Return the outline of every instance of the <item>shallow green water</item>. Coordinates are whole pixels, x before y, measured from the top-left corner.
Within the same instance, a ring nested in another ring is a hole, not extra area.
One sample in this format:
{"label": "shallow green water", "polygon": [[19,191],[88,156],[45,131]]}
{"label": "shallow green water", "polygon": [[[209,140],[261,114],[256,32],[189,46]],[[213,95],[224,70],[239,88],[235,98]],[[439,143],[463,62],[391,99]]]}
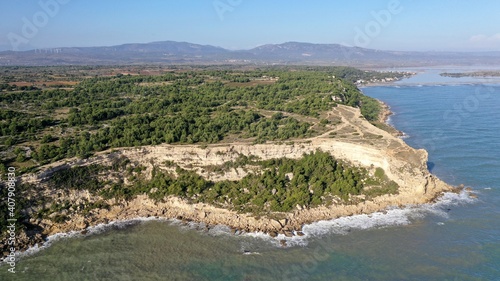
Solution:
{"label": "shallow green water", "polygon": [[[479,269],[487,273],[488,268],[484,266],[488,251],[499,251],[492,245],[480,243],[465,245],[458,236],[449,236],[462,226],[448,222],[443,225],[435,223],[443,218],[437,215],[432,219],[418,219],[410,225],[367,230],[353,230],[347,234],[329,235],[320,239],[312,239],[307,246],[298,246],[284,249],[259,238],[241,236],[235,237],[225,234],[214,235],[161,221],[144,222],[122,229],[112,229],[101,234],[81,238],[63,239],[45,250],[25,259],[20,264],[15,277],[2,273],[2,280],[417,280],[479,280],[469,273]],[[464,250],[468,252],[467,259],[460,255]],[[443,240],[430,240],[440,236]]]}

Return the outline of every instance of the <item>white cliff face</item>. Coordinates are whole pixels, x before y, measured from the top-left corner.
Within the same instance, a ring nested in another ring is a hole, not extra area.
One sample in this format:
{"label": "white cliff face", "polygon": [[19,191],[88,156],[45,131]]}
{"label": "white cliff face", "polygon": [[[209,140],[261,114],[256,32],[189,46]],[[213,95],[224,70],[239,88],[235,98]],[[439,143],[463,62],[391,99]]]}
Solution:
{"label": "white cliff face", "polygon": [[[299,230],[304,223],[362,213],[369,213],[382,210],[390,206],[427,203],[445,191],[453,190],[449,186],[430,174],[427,169],[427,151],[412,149],[400,139],[372,125],[363,118],[358,109],[345,106],[337,106],[330,114],[342,119],[342,125],[334,131],[338,133],[333,138],[330,131],[318,137],[281,143],[252,144],[246,143],[215,144],[204,147],[197,145],[163,145],[118,149],[102,152],[93,158],[65,163],[63,161],[46,166],[39,174],[24,176],[23,181],[36,182],[47,177],[54,171],[69,166],[95,164],[93,163],[109,164],[117,157],[124,156],[150,169],[154,166],[168,170],[173,170],[164,162],[171,161],[185,169],[194,170],[202,176],[213,181],[242,179],[251,169],[236,168],[221,174],[206,171],[206,167],[212,165],[221,165],[228,161],[235,161],[240,155],[254,156],[261,160],[284,157],[297,159],[308,153],[313,152],[319,149],[330,154],[336,158],[367,169],[372,172],[377,168],[382,168],[388,177],[400,186],[399,194],[378,196],[372,200],[350,205],[339,205],[323,206],[311,209],[301,209],[282,215],[286,217],[285,225],[265,217],[257,219],[248,214],[242,214],[204,204],[190,204],[177,198],[171,197],[161,203],[154,202],[145,195],[141,195],[129,202],[110,200],[113,206],[109,210],[101,209],[86,216],[75,214],[68,223],[56,225],[46,222],[47,233],[52,234],[57,232],[83,229],[90,225],[115,220],[149,216],[155,216],[173,218],[180,217],[209,224],[223,224],[249,231],[281,231],[294,229]],[[67,199],[74,201],[79,199],[76,193],[72,193]],[[87,200],[97,199],[85,194]],[[350,133],[341,133],[348,128]]]}
{"label": "white cliff face", "polygon": [[403,189],[416,195],[424,195],[426,192],[427,178],[430,174],[427,170],[427,152],[421,149],[417,150],[410,147],[400,139],[386,132],[375,127],[362,118],[358,109],[345,106],[340,106],[335,109],[343,119],[344,124],[351,124],[355,130],[359,131],[363,134],[368,134],[380,136],[376,139],[367,141],[363,135],[347,138],[332,138],[327,134],[309,139],[285,143],[249,144],[236,143],[232,144],[215,144],[203,148],[197,145],[166,145],[152,146],[122,150],[121,154],[133,160],[143,163],[154,163],[161,168],[165,161],[172,161],[186,169],[193,169],[206,178],[214,181],[225,180],[237,180],[243,178],[247,173],[242,169],[232,170],[222,175],[214,173],[205,172],[202,167],[212,165],[221,165],[229,161],[234,161],[241,155],[254,156],[261,160],[285,157],[295,159],[300,158],[306,153],[310,153],[319,150],[330,153],[334,157],[358,166],[373,170],[378,167],[382,168],[390,179],[394,181]]}

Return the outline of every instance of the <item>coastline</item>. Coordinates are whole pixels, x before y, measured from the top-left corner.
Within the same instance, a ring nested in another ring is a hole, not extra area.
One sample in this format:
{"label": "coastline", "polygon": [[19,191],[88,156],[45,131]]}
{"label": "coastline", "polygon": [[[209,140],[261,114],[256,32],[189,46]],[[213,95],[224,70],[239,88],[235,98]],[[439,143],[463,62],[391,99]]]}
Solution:
{"label": "coastline", "polygon": [[[391,111],[391,109],[389,105],[382,101],[377,99],[377,101],[381,107],[381,111],[379,114],[378,123],[384,125],[384,129],[390,133],[394,136],[401,138],[405,136],[405,133],[399,130],[390,124],[388,123],[389,119],[395,113]],[[366,84],[360,85],[358,87],[361,92],[363,88],[371,87],[388,86],[398,86],[394,83],[402,80],[396,80],[398,81],[376,82]]]}
{"label": "coastline", "polygon": [[[391,111],[390,106],[385,103],[385,102],[378,100],[378,101],[381,106],[382,110],[379,117],[379,122],[382,122],[392,127],[388,122],[390,115],[391,117],[394,113]],[[396,128],[393,127],[395,130]]]}
{"label": "coastline", "polygon": [[[115,229],[121,229],[137,224],[151,222],[164,222],[177,227],[187,227],[192,230],[208,233],[215,235],[248,236],[257,237],[263,239],[268,239],[277,247],[281,248],[307,245],[309,238],[322,236],[326,233],[320,229],[319,233],[317,230],[330,225],[335,225],[341,228],[335,233],[342,233],[347,234],[353,229],[367,229],[375,227],[382,227],[394,225],[404,225],[412,223],[408,220],[408,215],[414,212],[444,212],[442,208],[460,204],[473,202],[476,198],[472,192],[467,188],[460,187],[451,191],[445,192],[441,195],[430,202],[422,204],[392,207],[379,211],[341,216],[335,218],[324,220],[319,220],[303,224],[300,231],[279,231],[281,232],[246,231],[223,224],[208,224],[196,220],[173,218],[158,216],[134,217],[126,219],[115,220],[90,226],[82,230],[75,230],[64,232],[60,232],[47,236],[44,242],[31,246],[23,251],[15,252],[18,257],[23,258],[32,255],[49,247],[54,243],[62,239],[68,239],[85,237],[100,234]],[[369,220],[368,225],[360,225],[356,220],[366,221]],[[0,258],[0,268],[4,263]],[[389,220],[384,220],[385,216]],[[348,222],[351,221],[352,225]]]}
{"label": "coastline", "polygon": [[[222,163],[235,157],[240,153],[246,155],[256,155],[263,159],[284,156],[298,159],[304,153],[318,149],[329,152],[337,158],[347,160],[357,165],[368,167],[372,166],[385,168],[389,177],[400,184],[399,194],[380,196],[353,204],[335,204],[308,209],[298,208],[291,212],[274,214],[275,216],[256,217],[203,203],[193,204],[175,197],[169,197],[163,202],[158,203],[144,195],[140,195],[129,201],[111,199],[112,207],[98,209],[86,215],[76,214],[67,222],[59,224],[48,221],[33,221],[44,229],[38,240],[24,246],[23,250],[40,243],[40,239],[61,233],[80,232],[84,234],[91,228],[101,224],[108,224],[115,221],[126,221],[140,218],[177,219],[184,222],[204,223],[209,228],[215,225],[225,225],[231,228],[233,232],[264,232],[275,238],[280,234],[286,237],[302,236],[302,226],[315,222],[360,214],[368,214],[385,211],[389,208],[423,204],[433,202],[445,192],[459,190],[448,185],[431,174],[426,168],[427,154],[426,150],[416,150],[410,147],[399,138],[373,126],[366,121],[360,119],[360,110],[340,106],[337,111],[341,112],[345,121],[364,131],[376,132],[383,137],[379,144],[372,145],[360,144],[355,141],[340,141],[323,136],[303,140],[296,145],[276,144],[252,145],[210,145],[208,150],[192,145],[175,146],[171,145],[125,149],[118,153],[145,163],[155,160],[159,163],[166,159],[180,159],[187,154],[195,155],[198,162]],[[108,152],[104,152],[93,159],[81,161],[78,165],[88,165],[94,162],[106,161],[106,155],[113,155]],[[25,176],[24,181],[36,182],[48,175],[42,172],[35,177]],[[392,113],[386,104],[380,117],[384,122]],[[74,201],[89,194],[73,193],[66,195]],[[229,155],[223,155],[218,152],[230,150],[236,152]],[[57,164],[47,166],[45,171],[55,169]],[[243,177],[237,171],[228,177]],[[181,163],[186,166],[193,165],[194,161]],[[210,179],[211,175],[206,174],[202,175]]]}
{"label": "coastline", "polygon": [[38,241],[26,240],[26,244],[15,254],[24,256],[46,247],[61,237],[70,237],[80,235],[90,235],[103,232],[92,230],[99,229],[105,230],[117,224],[128,224],[136,221],[161,220],[176,220],[183,224],[194,223],[203,225],[202,229],[206,231],[221,225],[229,228],[232,235],[251,233],[262,233],[277,239],[282,247],[287,247],[287,238],[304,236],[303,227],[317,222],[334,220],[340,218],[358,215],[370,215],[376,213],[385,213],[390,209],[397,208],[401,209],[410,206],[417,206],[430,203],[435,203],[441,196],[447,192],[459,193],[464,188],[451,188],[443,182],[434,177],[428,182],[432,189],[424,198],[415,199],[413,193],[408,193],[379,197],[374,200],[351,205],[322,206],[310,209],[298,210],[288,213],[286,217],[281,219],[276,219],[264,217],[257,218],[247,214],[242,214],[229,210],[202,203],[192,204],[184,200],[174,197],[170,197],[163,203],[158,203],[144,195],[140,195],[130,201],[120,203],[109,210],[102,209],[92,216],[75,216],[68,222],[64,224],[54,224],[46,229],[43,235],[37,235]]}

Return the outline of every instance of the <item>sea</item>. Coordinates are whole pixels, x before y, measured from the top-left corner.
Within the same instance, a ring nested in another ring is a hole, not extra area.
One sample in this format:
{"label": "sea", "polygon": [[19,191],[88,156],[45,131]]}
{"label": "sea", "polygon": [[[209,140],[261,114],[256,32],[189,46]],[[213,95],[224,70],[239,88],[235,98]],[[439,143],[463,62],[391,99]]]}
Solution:
{"label": "sea", "polygon": [[280,240],[285,237],[272,238],[261,233],[239,233],[232,235],[226,226],[217,226],[207,231],[203,225],[182,223],[174,220],[141,219],[98,226],[89,230],[88,234],[70,234],[53,236],[44,247],[33,249],[19,257],[15,266],[16,273],[10,273],[6,264],[0,265],[0,280],[238,280],[500,280],[500,82],[494,79],[464,78],[449,78],[438,76],[444,69],[417,69],[417,76],[388,85],[361,88],[363,92],[388,104],[394,113],[388,122],[404,133],[403,139],[414,148],[425,148],[429,153],[428,167],[432,173],[450,184],[470,187],[477,198],[471,198],[467,192],[446,194],[435,203],[401,208],[390,208],[386,211],[369,215],[359,215],[314,223],[304,227],[305,236],[288,238],[287,247],[280,246]]}

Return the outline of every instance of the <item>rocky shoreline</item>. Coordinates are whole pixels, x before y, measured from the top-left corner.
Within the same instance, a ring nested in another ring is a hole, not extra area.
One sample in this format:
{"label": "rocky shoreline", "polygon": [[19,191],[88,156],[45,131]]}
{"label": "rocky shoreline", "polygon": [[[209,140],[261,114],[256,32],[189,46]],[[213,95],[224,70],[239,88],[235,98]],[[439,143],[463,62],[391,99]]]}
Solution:
{"label": "rocky shoreline", "polygon": [[[89,216],[79,215],[72,217],[70,221],[63,224],[54,224],[47,220],[32,221],[44,229],[42,233],[22,234],[18,239],[21,252],[37,245],[42,246],[47,237],[60,233],[79,232],[86,235],[89,228],[102,224],[107,224],[117,221],[130,221],[140,218],[177,219],[184,223],[193,222],[205,224],[206,231],[216,225],[224,225],[230,227],[232,233],[240,233],[263,232],[274,238],[281,234],[286,237],[303,236],[302,227],[307,224],[323,220],[329,220],[341,217],[385,211],[388,207],[401,207],[409,205],[415,205],[433,202],[444,192],[459,192],[463,188],[453,188],[431,175],[426,185],[428,189],[425,196],[421,198],[412,198],[411,194],[388,195],[376,198],[372,201],[367,201],[351,205],[343,205],[325,206],[309,209],[298,210],[288,213],[282,219],[263,217],[257,218],[251,215],[238,213],[230,210],[215,207],[208,204],[192,204],[184,200],[174,197],[169,197],[165,202],[157,203],[146,195],[141,195],[130,201],[117,202],[111,209],[101,209]],[[281,245],[286,247],[286,241],[282,240]],[[3,252],[4,258],[9,252]]]}
{"label": "rocky shoreline", "polygon": [[391,134],[392,134],[397,137],[403,137],[405,134],[401,131],[397,129],[390,124],[388,123],[389,119],[394,113],[391,111],[390,106],[385,103],[381,101],[378,102],[381,106],[382,110],[379,115],[379,122],[387,125],[390,129]]}
{"label": "rocky shoreline", "polygon": [[[128,201],[113,199],[107,201],[109,208],[97,208],[85,214],[76,212],[66,222],[56,223],[47,219],[32,218],[29,223],[36,226],[39,231],[23,234],[24,239],[18,239],[18,250],[23,251],[32,246],[40,243],[50,235],[75,231],[85,232],[90,227],[115,221],[152,217],[204,223],[208,227],[215,225],[226,225],[235,231],[246,232],[264,232],[275,238],[279,233],[285,236],[303,235],[302,227],[313,222],[360,214],[368,214],[385,210],[390,207],[397,207],[422,204],[432,202],[444,193],[458,190],[433,176],[427,169],[427,151],[412,149],[396,136],[377,128],[362,118],[359,109],[342,106],[333,110],[343,120],[344,127],[350,126],[360,133],[349,139],[336,139],[326,134],[310,139],[298,141],[293,144],[273,143],[252,145],[248,144],[218,144],[205,147],[193,145],[162,145],[109,151],[101,153],[90,159],[56,163],[46,166],[39,174],[22,176],[21,181],[39,184],[54,171],[63,167],[104,163],[119,155],[147,165],[148,169],[154,164],[160,166],[167,161],[174,161],[183,168],[188,167],[206,178],[214,181],[228,179],[235,180],[244,176],[244,171],[236,169],[223,175],[212,174],[199,168],[209,164],[220,164],[235,159],[239,155],[254,156],[264,159],[278,158],[282,157],[299,158],[304,154],[319,149],[330,153],[336,158],[373,170],[378,167],[383,168],[389,178],[400,186],[399,193],[382,195],[369,200],[360,199],[350,204],[340,203],[312,208],[304,208],[300,206],[288,213],[274,213],[259,217],[249,214],[245,214],[203,203],[194,204],[182,199],[171,196],[160,202],[150,199],[147,194],[140,195]],[[63,199],[78,202],[84,199],[92,203],[102,199],[83,191],[73,191],[63,194],[46,189],[46,195],[59,200]],[[391,114],[387,105],[382,113],[380,118],[386,118]],[[0,246],[5,252],[6,241],[2,240]],[[188,160],[185,155],[190,155]]]}

